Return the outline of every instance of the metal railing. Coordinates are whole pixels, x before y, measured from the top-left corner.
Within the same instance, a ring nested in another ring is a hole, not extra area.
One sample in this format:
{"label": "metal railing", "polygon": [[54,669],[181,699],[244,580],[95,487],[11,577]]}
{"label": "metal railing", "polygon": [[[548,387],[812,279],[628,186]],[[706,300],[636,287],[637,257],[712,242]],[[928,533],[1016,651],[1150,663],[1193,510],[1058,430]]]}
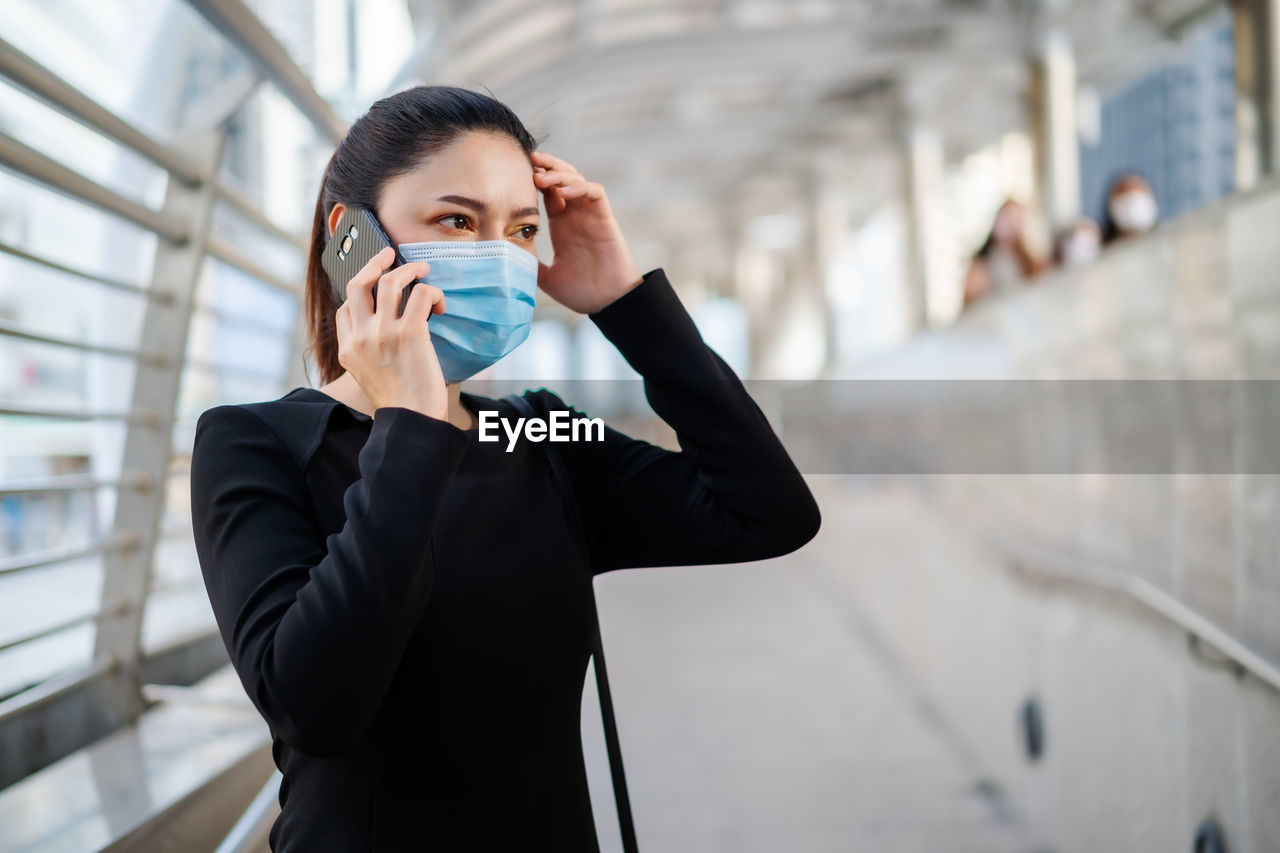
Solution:
{"label": "metal railing", "polygon": [[[0,320],[0,338],[124,360],[136,366],[133,396],[126,409],[69,409],[0,400],[0,415],[17,418],[121,422],[127,427],[121,476],[68,475],[0,481],[0,498],[21,500],[102,490],[115,491],[116,516],[107,533],[84,542],[0,558],[0,578],[85,558],[103,560],[103,589],[96,609],[74,612],[16,636],[0,638],[0,653],[91,624],[95,629],[94,651],[88,664],[54,676],[0,702],[0,746],[20,737],[29,744],[32,718],[53,703],[78,697],[94,722],[84,728],[82,741],[100,735],[141,712],[141,618],[151,593],[192,591],[201,584],[198,577],[157,578],[153,565],[157,542],[191,537],[190,525],[162,523],[166,482],[187,472],[173,461],[168,437],[176,421],[177,397],[183,369],[275,384],[296,379],[267,369],[186,357],[187,333],[194,315],[201,314],[233,328],[266,336],[291,338],[291,364],[301,360],[298,314],[292,332],[195,301],[195,285],[206,257],[230,266],[273,290],[301,299],[300,286],[212,230],[212,209],[221,204],[269,238],[298,252],[306,251],[307,238],[272,220],[244,190],[218,177],[228,127],[264,79],[273,82],[327,140],[338,140],[346,127],[242,0],[190,0],[190,5],[257,69],[224,82],[189,113],[199,122],[180,128],[171,142],[161,142],[97,102],[10,43],[0,38],[0,76],[61,114],[160,167],[171,179],[160,210],[131,199],[10,135],[0,131],[0,164],[22,178],[159,237],[149,284],[78,268],[9,242],[0,241],[0,253],[86,284],[143,299],[144,317],[138,342],[130,346],[93,342]],[[57,749],[33,757],[29,767],[1,768],[0,787],[79,745],[63,741]],[[89,707],[89,696],[105,697],[106,707]]]}
{"label": "metal railing", "polygon": [[[1001,557],[1001,564],[1014,573],[1032,581],[1060,584],[1126,598],[1144,608],[1158,618],[1185,632],[1192,653],[1202,653],[1204,647],[1215,649],[1239,677],[1248,676],[1280,694],[1280,668],[1209,618],[1148,579],[1123,568],[1104,564],[1093,558],[1068,553],[1058,547],[1048,546],[1005,532],[1004,526],[1017,528],[1015,506],[1005,503],[1004,524],[999,526],[970,513],[960,515],[969,533]],[[918,497],[940,518],[956,520],[957,508],[923,490],[917,490]]]}
{"label": "metal railing", "polygon": [[216,853],[251,853],[264,849],[272,823],[280,811],[278,799],[282,777],[277,771],[269,779],[231,830],[216,849]]}

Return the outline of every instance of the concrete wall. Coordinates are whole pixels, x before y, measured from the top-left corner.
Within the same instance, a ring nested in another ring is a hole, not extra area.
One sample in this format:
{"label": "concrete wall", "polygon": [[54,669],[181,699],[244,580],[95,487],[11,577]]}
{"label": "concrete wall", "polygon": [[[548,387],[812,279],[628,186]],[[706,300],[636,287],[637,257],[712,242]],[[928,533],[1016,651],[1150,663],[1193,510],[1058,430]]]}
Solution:
{"label": "concrete wall", "polygon": [[[825,496],[824,524],[872,510],[880,500],[911,501],[918,521],[900,534],[913,541],[894,564],[860,565],[856,542],[845,543],[838,577],[1024,816],[1053,850],[1192,850],[1196,825],[1212,814],[1226,830],[1230,851],[1280,851],[1280,693],[1255,678],[1240,675],[1213,650],[1196,650],[1182,627],[1121,593],[1097,588],[1141,578],[1276,667],[1280,659],[1280,459],[1260,458],[1245,443],[1280,434],[1274,395],[1253,393],[1259,386],[1170,384],[1175,419],[1207,418],[1207,435],[1233,436],[1237,446],[1202,465],[1187,454],[1214,452],[1213,440],[1177,448],[1170,470],[1123,474],[1125,453],[1142,453],[1149,431],[1108,440],[1112,461],[1077,472],[1026,469],[916,477],[888,476]],[[1182,379],[1251,380],[1280,378],[1280,184],[1274,183],[1180,220],[1139,241],[1116,247],[1088,269],[1049,276],[1011,298],[978,305],[955,329],[931,334],[867,369],[865,378]],[[1023,411],[990,429],[1030,451],[1073,438],[1068,418],[1040,418],[1031,431]],[[1047,750],[1040,762],[1029,761],[1017,738],[1017,708],[1030,695],[1038,698],[1046,720]],[[1205,405],[1201,390],[1218,387],[1222,406]],[[791,424],[805,416],[789,408]],[[979,360],[954,354],[983,352]],[[1254,431],[1237,429],[1247,417]]]}

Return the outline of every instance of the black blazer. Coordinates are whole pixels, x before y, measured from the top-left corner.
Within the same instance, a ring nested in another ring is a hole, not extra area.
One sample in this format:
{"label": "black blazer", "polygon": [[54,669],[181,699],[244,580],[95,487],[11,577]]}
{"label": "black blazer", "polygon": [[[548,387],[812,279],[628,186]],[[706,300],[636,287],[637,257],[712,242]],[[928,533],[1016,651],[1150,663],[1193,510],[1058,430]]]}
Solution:
{"label": "black blazer", "polygon": [[[567,501],[549,467],[544,445],[529,441],[486,443],[476,433],[403,407],[380,407],[371,418],[312,388],[296,388],[277,400],[212,407],[197,422],[191,472],[191,503],[197,553],[219,629],[241,682],[272,730],[274,759],[284,775],[281,815],[270,833],[273,850],[597,850],[579,732],[582,689],[592,641],[592,575],[620,568],[740,562],[787,554],[814,537],[821,521],[814,498],[766,419],[730,368],[703,341],[661,269],[591,318],[643,378],[648,402],[676,433],[682,450],[671,452],[605,427],[603,440],[558,443],[575,501]],[[524,395],[544,418],[557,410],[586,417],[544,388]],[[518,418],[507,402],[463,393],[472,410]]]}

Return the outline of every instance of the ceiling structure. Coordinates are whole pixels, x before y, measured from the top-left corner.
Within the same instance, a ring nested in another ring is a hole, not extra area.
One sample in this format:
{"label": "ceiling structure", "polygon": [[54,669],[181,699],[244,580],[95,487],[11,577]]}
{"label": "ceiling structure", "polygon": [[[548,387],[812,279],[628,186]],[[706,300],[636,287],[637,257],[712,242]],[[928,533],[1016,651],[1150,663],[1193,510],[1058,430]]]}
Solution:
{"label": "ceiling structure", "polygon": [[591,179],[603,182],[623,224],[659,239],[708,227],[722,213],[767,212],[793,200],[808,171],[819,170],[818,183],[844,186],[869,211],[897,186],[902,134],[913,121],[938,131],[949,156],[959,157],[1026,125],[1025,105],[1030,58],[1050,23],[1071,38],[1080,82],[1102,86],[1124,79],[1206,13],[1222,6],[1220,0],[542,0],[408,0],[421,43],[397,83],[433,82],[486,88],[517,111],[548,150],[567,158]]}

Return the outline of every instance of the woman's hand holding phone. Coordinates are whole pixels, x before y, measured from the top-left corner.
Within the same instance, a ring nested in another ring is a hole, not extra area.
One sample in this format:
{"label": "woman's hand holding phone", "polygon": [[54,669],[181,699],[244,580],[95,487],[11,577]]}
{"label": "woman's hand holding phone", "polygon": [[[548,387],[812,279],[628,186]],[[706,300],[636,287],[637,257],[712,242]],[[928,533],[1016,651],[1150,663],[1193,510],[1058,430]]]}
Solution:
{"label": "woman's hand holding phone", "polygon": [[[430,315],[444,313],[446,299],[440,289],[417,281],[428,273],[429,265],[424,262],[408,263],[387,271],[395,256],[391,247],[387,247],[372,258],[347,284],[347,299],[336,312],[336,330],[338,342],[338,361],[356,380],[375,409],[388,406],[405,407],[438,419],[447,420],[447,395],[443,374],[431,341],[427,320]],[[406,286],[411,288],[401,316],[395,316],[401,298],[385,298],[394,294],[398,297]],[[375,301],[373,291],[375,284],[384,298]]]}

